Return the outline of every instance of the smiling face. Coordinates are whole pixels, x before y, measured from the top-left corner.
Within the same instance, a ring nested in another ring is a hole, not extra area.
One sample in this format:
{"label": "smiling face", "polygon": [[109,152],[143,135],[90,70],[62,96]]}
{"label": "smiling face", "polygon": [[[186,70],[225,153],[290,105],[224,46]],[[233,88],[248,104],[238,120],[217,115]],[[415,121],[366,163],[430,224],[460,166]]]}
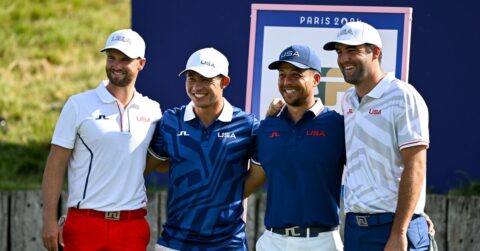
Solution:
{"label": "smiling face", "polygon": [[289,106],[298,107],[304,107],[308,108],[312,106],[315,102],[314,95],[314,88],[319,84],[320,80],[320,75],[317,71],[310,69],[301,69],[296,67],[289,63],[282,63],[279,68],[278,85],[279,91],[285,101]]}
{"label": "smiling face", "polygon": [[186,73],[186,90],[187,94],[190,98],[194,104],[196,108],[206,108],[215,107],[222,103],[223,95],[223,90],[228,84],[229,78],[221,75],[211,78],[207,78],[196,72],[191,70]]}
{"label": "smiling face", "polygon": [[356,46],[354,46],[337,43],[336,48],[337,56],[337,62],[346,82],[355,85],[359,85],[367,81],[373,69],[373,63],[375,58],[377,54],[380,50],[376,47],[373,51],[364,44]]}
{"label": "smiling face", "polygon": [[110,83],[115,86],[120,87],[124,87],[134,83],[137,77],[138,72],[142,70],[145,64],[145,59],[132,59],[127,56],[123,53],[115,49],[107,49],[106,52],[107,57],[106,64],[106,73]]}

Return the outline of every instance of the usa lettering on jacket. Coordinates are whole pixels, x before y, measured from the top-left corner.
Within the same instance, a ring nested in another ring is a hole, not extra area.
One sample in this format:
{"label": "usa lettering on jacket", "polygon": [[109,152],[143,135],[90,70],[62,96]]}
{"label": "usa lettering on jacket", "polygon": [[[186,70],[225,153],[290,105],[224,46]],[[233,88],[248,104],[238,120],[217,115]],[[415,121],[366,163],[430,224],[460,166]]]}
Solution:
{"label": "usa lettering on jacket", "polygon": [[369,114],[376,115],[381,115],[381,110],[379,109],[369,109]]}
{"label": "usa lettering on jacket", "polygon": [[220,138],[236,138],[235,134],[231,132],[218,132],[217,136]]}
{"label": "usa lettering on jacket", "polygon": [[306,133],[307,136],[311,136],[320,137],[326,136],[326,133],[324,131],[316,130],[307,130]]}

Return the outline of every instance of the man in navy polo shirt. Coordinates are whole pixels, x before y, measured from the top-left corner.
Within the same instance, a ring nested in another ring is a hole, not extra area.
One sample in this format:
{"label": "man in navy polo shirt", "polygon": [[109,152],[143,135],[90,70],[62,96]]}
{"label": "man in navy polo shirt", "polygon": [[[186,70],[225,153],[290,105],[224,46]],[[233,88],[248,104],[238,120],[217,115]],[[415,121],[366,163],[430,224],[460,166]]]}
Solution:
{"label": "man in navy polo shirt", "polygon": [[255,148],[255,134],[259,123],[254,117],[231,105],[223,96],[223,89],[229,85],[230,81],[228,74],[228,61],[223,54],[212,48],[204,48],[193,53],[187,61],[186,69],[179,74],[186,75],[186,91],[191,100],[188,105],[166,111],[156,128],[149,152],[160,160],[169,161],[169,189],[167,207],[167,220],[155,250],[247,250],[245,227],[245,223],[241,217],[243,213],[242,198],[248,162]]}
{"label": "man in navy polo shirt", "polygon": [[269,65],[269,69],[279,70],[278,89],[287,104],[277,116],[269,117],[262,121],[258,130],[257,143],[257,155],[252,159],[257,165],[252,165],[245,185],[245,198],[268,178],[267,189],[267,204],[265,216],[265,231],[256,244],[256,251],[305,250],[343,250],[343,245],[338,231],[339,219],[339,207],[341,180],[345,159],[344,123],[342,116],[324,106],[320,99],[314,98],[314,90],[320,82],[321,65],[318,55],[309,47],[302,45],[292,45],[281,53],[278,60]]}

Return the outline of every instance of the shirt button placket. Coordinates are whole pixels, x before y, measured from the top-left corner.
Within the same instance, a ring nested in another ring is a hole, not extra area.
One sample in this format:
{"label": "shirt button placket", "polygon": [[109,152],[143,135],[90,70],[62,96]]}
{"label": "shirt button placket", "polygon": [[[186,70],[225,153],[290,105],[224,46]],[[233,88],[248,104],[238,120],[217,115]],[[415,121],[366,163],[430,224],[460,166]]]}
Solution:
{"label": "shirt button placket", "polygon": [[210,136],[210,130],[206,129],[208,128],[203,128],[202,130],[201,143],[204,148],[207,148],[208,146],[208,144]]}

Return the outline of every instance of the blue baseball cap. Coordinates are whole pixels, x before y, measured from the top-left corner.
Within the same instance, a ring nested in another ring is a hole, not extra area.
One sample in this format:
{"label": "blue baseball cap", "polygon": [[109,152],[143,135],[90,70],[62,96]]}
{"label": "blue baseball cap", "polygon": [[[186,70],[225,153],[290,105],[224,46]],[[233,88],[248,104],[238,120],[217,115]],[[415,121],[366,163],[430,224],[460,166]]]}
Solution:
{"label": "blue baseball cap", "polygon": [[278,60],[273,62],[269,64],[268,68],[273,70],[275,69],[279,69],[280,65],[285,62],[293,65],[301,69],[307,69],[311,68],[321,73],[321,63],[320,59],[318,55],[314,50],[307,46],[303,45],[292,45],[287,48],[281,52]]}

